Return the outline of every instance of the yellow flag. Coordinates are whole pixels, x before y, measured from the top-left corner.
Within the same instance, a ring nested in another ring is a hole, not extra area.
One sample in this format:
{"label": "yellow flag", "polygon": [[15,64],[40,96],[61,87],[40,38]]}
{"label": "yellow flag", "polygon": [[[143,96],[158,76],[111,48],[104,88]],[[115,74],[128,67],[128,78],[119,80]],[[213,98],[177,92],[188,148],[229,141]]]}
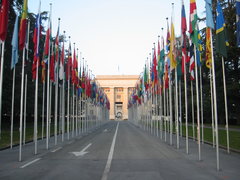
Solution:
{"label": "yellow flag", "polygon": [[210,31],[212,30],[208,27],[206,27],[206,66],[209,68],[213,67],[212,66],[212,54],[211,41],[210,34],[211,36]]}
{"label": "yellow flag", "polygon": [[176,42],[174,29],[174,25],[175,24],[171,23],[171,29],[170,44],[170,52],[169,54],[170,58],[169,56],[170,60],[170,69],[172,70],[176,68],[177,67],[176,56],[176,50],[175,48]]}

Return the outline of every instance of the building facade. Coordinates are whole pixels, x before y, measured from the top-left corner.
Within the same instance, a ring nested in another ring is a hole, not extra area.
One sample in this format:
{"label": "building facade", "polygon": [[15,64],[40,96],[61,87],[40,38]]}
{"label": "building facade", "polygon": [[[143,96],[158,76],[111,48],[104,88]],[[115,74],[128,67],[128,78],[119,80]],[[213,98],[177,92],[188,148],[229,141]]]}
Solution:
{"label": "building facade", "polygon": [[99,84],[104,90],[104,91],[107,95],[110,102],[110,118],[111,120],[116,119],[116,118],[125,120],[128,119],[128,108],[127,110],[129,96],[134,89],[134,88],[139,77],[138,75],[98,75],[97,77],[96,75],[96,80]]}

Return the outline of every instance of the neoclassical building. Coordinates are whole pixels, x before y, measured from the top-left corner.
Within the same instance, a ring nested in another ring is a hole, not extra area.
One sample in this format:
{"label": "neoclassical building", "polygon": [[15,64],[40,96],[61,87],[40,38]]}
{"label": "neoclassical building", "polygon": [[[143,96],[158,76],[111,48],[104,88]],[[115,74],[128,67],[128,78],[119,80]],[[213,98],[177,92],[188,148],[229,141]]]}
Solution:
{"label": "neoclassical building", "polygon": [[133,90],[139,77],[138,75],[97,75],[96,78],[97,81],[104,90],[108,97],[110,102],[110,119],[114,119],[117,117],[124,120],[128,119],[128,108],[127,110],[129,96]]}

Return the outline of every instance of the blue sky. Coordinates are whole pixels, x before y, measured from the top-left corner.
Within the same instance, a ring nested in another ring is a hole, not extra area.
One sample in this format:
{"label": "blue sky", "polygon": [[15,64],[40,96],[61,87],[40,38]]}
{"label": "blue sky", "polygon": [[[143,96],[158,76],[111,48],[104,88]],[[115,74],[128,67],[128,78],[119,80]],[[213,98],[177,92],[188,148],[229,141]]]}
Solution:
{"label": "blue sky", "polygon": [[[163,34],[166,38],[166,16],[171,20],[172,2],[174,3],[174,18],[176,35],[180,35],[181,11],[181,0],[174,0],[170,1],[166,0],[66,0],[41,0],[42,5],[41,10],[44,11],[49,11],[49,4],[53,3],[52,10],[53,36],[55,36],[57,28],[57,20],[60,16],[61,20],[60,32],[66,31],[66,35],[71,37],[71,42],[75,42],[77,47],[87,62],[94,75],[109,75],[122,74],[126,75],[135,74],[140,74],[143,70],[144,65],[149,54],[153,46],[153,42],[157,42],[158,35],[162,35],[161,27],[165,28]],[[198,15],[201,17],[205,16],[204,10],[205,0],[197,0]],[[38,11],[38,0],[29,0],[29,11],[35,13]],[[188,23],[189,7],[189,0],[184,0],[187,19]]]}

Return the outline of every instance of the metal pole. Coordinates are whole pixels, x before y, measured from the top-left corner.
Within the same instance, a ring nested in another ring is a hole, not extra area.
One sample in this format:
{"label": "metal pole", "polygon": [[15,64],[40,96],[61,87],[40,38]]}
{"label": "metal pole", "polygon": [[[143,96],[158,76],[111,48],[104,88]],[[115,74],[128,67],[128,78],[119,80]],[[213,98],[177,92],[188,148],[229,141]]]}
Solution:
{"label": "metal pole", "polygon": [[186,72],[186,62],[184,62],[184,85],[185,101],[185,120],[186,136],[186,154],[190,153],[189,152],[188,139],[188,104],[187,89],[187,80],[186,75],[187,77]]}
{"label": "metal pole", "polygon": [[43,86],[43,96],[42,109],[42,140],[44,136],[44,115],[45,111],[44,113],[45,109],[45,81],[44,79]]}
{"label": "metal pole", "polygon": [[228,108],[227,104],[228,106],[227,98],[227,94],[226,83],[225,68],[224,58],[222,56],[222,66],[223,76],[224,92],[225,108],[225,112],[226,124],[225,129],[226,127],[227,139],[227,152],[230,153],[229,144],[229,134],[228,119]]}
{"label": "metal pole", "polygon": [[1,70],[0,75],[1,73],[0,78],[0,140],[1,138],[1,134],[2,118],[2,94],[3,86],[2,88],[3,82],[3,73],[4,67],[3,69],[4,63],[4,53],[5,45],[5,41],[4,41],[0,44],[2,45],[1,49],[2,47],[1,51],[2,49],[1,56]]}
{"label": "metal pole", "polygon": [[179,119],[178,106],[178,85],[177,72],[177,68],[175,68],[175,106],[176,106],[175,110],[176,118],[175,116],[176,120],[175,118],[176,124],[176,128],[177,144],[177,149],[179,149],[179,122],[178,117]]}
{"label": "metal pole", "polygon": [[25,146],[26,134],[26,109],[27,95],[27,73],[25,76],[25,93],[24,108],[24,139],[23,142]]}
{"label": "metal pole", "polygon": [[213,93],[214,95],[213,90],[213,82],[212,69],[210,69],[210,83],[211,97],[211,107],[212,121],[212,135],[213,145],[213,149],[215,146],[215,130],[214,115],[214,98]]}
{"label": "metal pole", "polygon": [[203,94],[202,79],[202,68],[200,65],[200,96],[201,100],[200,98],[201,106],[201,125],[202,129],[201,127],[202,133],[202,144],[204,144],[204,129],[203,114]]}
{"label": "metal pole", "polygon": [[35,152],[35,156],[37,153],[37,134],[38,134],[37,130],[37,126],[38,112],[38,73],[39,59],[37,61],[36,75],[35,90],[35,98],[34,113],[34,136]]}
{"label": "metal pole", "polygon": [[14,102],[15,88],[15,69],[16,69],[14,66],[13,73],[13,78],[12,93],[12,102],[11,117],[11,143],[10,146],[12,150],[13,140],[13,125],[14,111]]}
{"label": "metal pole", "polygon": [[192,107],[192,124],[193,138],[194,142],[195,140],[195,127],[194,118],[195,120],[194,114],[195,116],[194,109],[194,96],[193,87],[193,83],[191,79],[191,93]]}
{"label": "metal pole", "polygon": [[[19,161],[22,161],[22,130],[23,114],[23,100],[24,84],[24,73],[25,57],[25,52],[26,48],[24,46],[23,51],[22,70],[21,85],[21,93],[20,108],[20,126],[19,130],[20,134],[19,137],[20,135],[19,142]],[[2,89],[1,87],[0,89]],[[2,71],[1,72],[2,74]]]}
{"label": "metal pole", "polygon": [[198,146],[198,150],[199,154],[198,152],[199,162],[201,159],[201,144],[200,137],[201,139],[200,134],[200,114],[199,99],[199,88],[198,73],[197,63],[196,54],[196,47],[194,44],[195,63],[195,74],[196,78],[195,76],[196,80],[196,95],[197,111],[197,130]]}

